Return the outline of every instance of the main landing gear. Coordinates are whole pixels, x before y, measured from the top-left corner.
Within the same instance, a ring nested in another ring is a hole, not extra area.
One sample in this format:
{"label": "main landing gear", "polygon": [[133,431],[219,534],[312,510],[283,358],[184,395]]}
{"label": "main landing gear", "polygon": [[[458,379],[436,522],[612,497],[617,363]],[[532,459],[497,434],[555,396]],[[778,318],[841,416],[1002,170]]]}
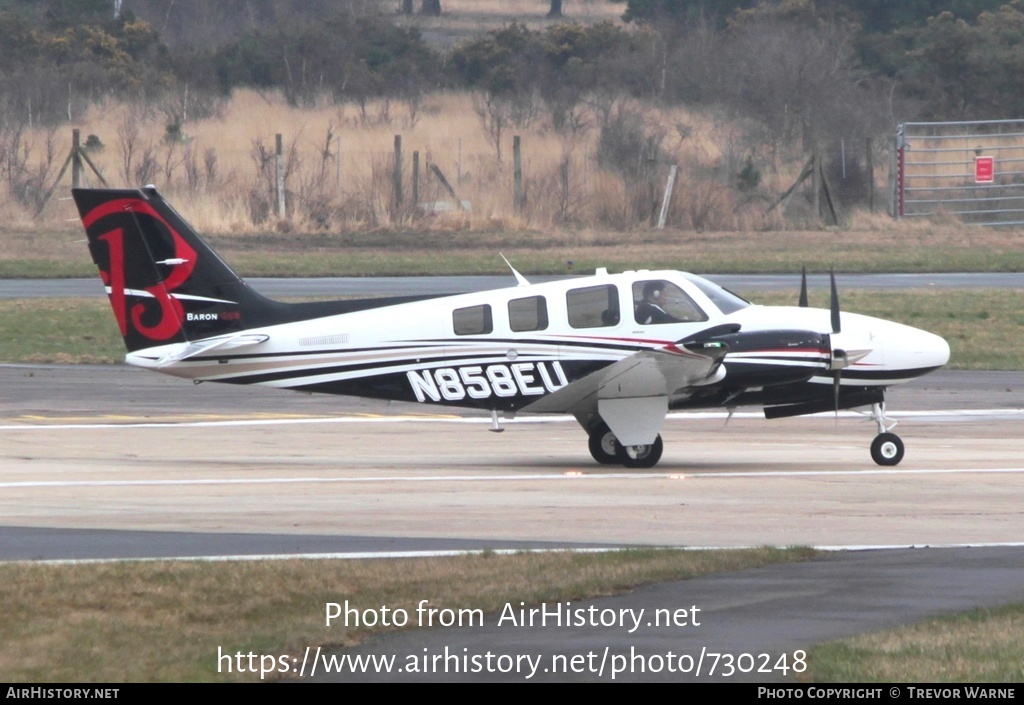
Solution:
{"label": "main landing gear", "polygon": [[903,441],[890,430],[895,427],[896,423],[888,425],[885,416],[885,404],[882,402],[873,404],[871,414],[878,427],[879,433],[871,444],[871,457],[878,465],[887,466],[895,466],[903,459],[905,448]]}
{"label": "main landing gear", "polygon": [[621,464],[628,468],[650,468],[655,466],[661,458],[663,450],[663,443],[659,434],[652,444],[636,446],[622,446],[606,424],[602,422],[590,431],[589,442],[589,449],[592,456],[598,463],[610,465],[615,464]]}
{"label": "main landing gear", "polygon": [[[659,434],[651,445],[624,446],[617,440],[607,424],[600,422],[589,431],[589,449],[592,456],[598,463],[606,465],[622,465],[628,468],[652,468],[659,462],[663,451],[663,442]],[[901,462],[905,453],[905,447],[902,439],[891,431],[898,423],[886,420],[884,402],[871,404],[871,417],[877,425],[878,433],[871,445],[871,456],[875,463],[882,466],[895,466]]]}

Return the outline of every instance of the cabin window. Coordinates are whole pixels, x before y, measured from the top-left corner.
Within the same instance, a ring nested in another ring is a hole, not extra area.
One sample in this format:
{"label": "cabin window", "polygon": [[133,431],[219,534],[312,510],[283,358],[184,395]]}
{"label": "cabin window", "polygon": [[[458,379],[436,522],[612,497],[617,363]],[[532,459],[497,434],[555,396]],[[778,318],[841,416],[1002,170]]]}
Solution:
{"label": "cabin window", "polygon": [[686,292],[673,283],[662,280],[643,280],[634,282],[632,289],[634,305],[634,320],[641,325],[704,321],[709,320],[706,315]]}
{"label": "cabin window", "polygon": [[510,300],[508,306],[509,321],[511,330],[516,332],[545,330],[548,326],[548,319],[546,301],[543,295]]}
{"label": "cabin window", "polygon": [[456,335],[475,335],[491,333],[493,329],[492,316],[490,305],[480,305],[453,310],[453,327]]}
{"label": "cabin window", "polygon": [[611,285],[598,286],[573,289],[567,292],[567,307],[570,326],[574,328],[585,328],[608,327],[618,325],[620,318],[619,300],[616,286]]}

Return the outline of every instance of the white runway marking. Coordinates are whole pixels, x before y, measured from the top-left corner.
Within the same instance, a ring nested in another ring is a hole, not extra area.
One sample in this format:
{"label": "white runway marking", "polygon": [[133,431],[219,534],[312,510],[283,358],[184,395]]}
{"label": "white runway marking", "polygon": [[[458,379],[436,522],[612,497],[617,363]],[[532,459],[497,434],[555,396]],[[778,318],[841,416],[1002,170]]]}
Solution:
{"label": "white runway marking", "polygon": [[[84,423],[24,423],[0,425],[0,430],[42,430],[111,429],[231,427],[285,425],[368,423],[422,423],[491,424],[491,418],[430,415],[418,416],[369,416],[362,416],[218,420],[198,421],[168,421]],[[994,418],[1007,419],[1024,416],[1024,409],[992,409],[984,410],[971,409],[906,412],[887,412],[887,417],[893,419]],[[691,420],[726,419],[730,416],[724,412],[680,412],[669,414],[666,418],[676,420]],[[503,425],[576,421],[572,416],[537,416],[504,421]],[[733,419],[764,419],[763,413],[754,412],[741,412],[732,415]],[[856,412],[842,411],[837,415],[841,418],[871,419],[869,415]],[[803,417],[821,419],[836,419],[835,412],[827,412]]]}
{"label": "white runway marking", "polygon": [[427,477],[415,476],[397,476],[266,478],[216,478],[169,480],[86,480],[64,481],[22,481],[0,482],[0,489],[37,488],[112,487],[240,485],[367,483],[495,482],[526,481],[596,481],[617,479],[642,480],[690,480],[736,478],[759,478],[863,476],[890,476],[970,474],[1024,474],[1024,468],[982,468],[960,469],[951,468],[910,470],[887,469],[812,471],[717,472],[688,474],[679,472],[665,473],[616,473],[600,474],[578,473],[503,475],[452,475]]}
{"label": "white runway marking", "polygon": [[[118,558],[81,559],[19,560],[0,562],[12,564],[23,563],[55,565],[101,564],[106,563],[188,561],[193,562],[261,561],[282,560],[354,560],[452,557],[483,554],[512,555],[526,553],[606,553],[635,550],[637,546],[625,547],[591,548],[495,549],[485,549],[418,551],[313,553],[301,554],[252,554],[201,556]],[[827,552],[891,550],[913,548],[1009,548],[1024,547],[1024,543],[1018,542],[996,543],[859,545],[843,546],[810,546],[814,549]],[[738,546],[710,547],[680,546],[657,546],[664,550],[697,551],[731,551],[757,549],[764,546]]]}

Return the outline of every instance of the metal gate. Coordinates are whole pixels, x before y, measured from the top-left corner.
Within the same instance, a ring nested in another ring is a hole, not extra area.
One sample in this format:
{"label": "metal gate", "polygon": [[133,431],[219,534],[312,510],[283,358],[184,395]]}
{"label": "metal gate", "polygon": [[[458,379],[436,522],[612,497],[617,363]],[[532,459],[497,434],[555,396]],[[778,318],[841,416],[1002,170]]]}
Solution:
{"label": "metal gate", "polygon": [[955,216],[964,222],[991,226],[1024,224],[1024,120],[928,123],[901,123],[897,131],[894,200],[897,218],[946,214]]}

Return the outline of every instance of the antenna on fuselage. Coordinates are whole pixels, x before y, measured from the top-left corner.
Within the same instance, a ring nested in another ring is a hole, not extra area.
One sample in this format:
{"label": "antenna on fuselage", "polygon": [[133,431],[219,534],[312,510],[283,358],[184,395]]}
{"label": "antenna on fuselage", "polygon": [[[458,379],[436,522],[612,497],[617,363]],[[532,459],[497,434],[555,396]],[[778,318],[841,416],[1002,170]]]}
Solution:
{"label": "antenna on fuselage", "polygon": [[501,253],[499,254],[511,271],[515,277],[518,283],[518,286],[529,286],[530,282],[520,273],[514,268],[506,257]]}

